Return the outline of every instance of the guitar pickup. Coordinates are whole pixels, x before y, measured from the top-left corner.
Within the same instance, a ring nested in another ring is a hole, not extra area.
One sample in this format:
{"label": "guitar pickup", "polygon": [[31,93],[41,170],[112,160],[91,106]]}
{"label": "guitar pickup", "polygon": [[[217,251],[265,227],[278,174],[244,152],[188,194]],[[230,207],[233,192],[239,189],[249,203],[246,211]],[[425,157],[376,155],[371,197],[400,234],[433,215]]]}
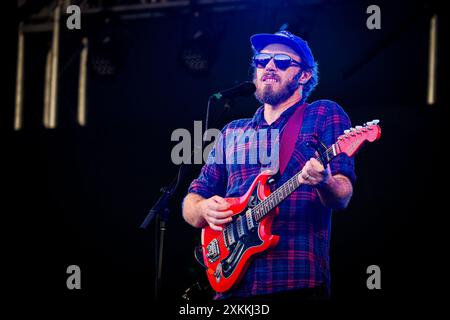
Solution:
{"label": "guitar pickup", "polygon": [[246,218],[248,230],[251,231],[255,228],[255,222],[252,215],[252,212],[249,208],[246,213]]}
{"label": "guitar pickup", "polygon": [[244,236],[247,235],[247,231],[245,227],[243,219],[246,217],[244,216],[240,216],[236,219],[237,227],[237,231],[239,240],[240,239]]}
{"label": "guitar pickup", "polygon": [[230,223],[225,227],[223,232],[226,240],[227,247],[231,247],[232,245],[236,243],[233,227],[233,223]]}

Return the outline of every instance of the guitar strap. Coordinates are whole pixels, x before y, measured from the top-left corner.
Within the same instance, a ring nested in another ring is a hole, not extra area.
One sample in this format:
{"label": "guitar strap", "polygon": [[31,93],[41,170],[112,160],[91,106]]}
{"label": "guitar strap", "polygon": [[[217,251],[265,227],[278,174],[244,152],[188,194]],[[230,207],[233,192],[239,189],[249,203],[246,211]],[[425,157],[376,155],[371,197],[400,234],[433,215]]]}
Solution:
{"label": "guitar strap", "polygon": [[280,141],[280,151],[279,156],[280,164],[279,168],[282,175],[288,163],[292,156],[293,151],[297,142],[299,133],[302,126],[304,113],[305,110],[309,103],[304,103],[298,107],[289,119],[283,131]]}

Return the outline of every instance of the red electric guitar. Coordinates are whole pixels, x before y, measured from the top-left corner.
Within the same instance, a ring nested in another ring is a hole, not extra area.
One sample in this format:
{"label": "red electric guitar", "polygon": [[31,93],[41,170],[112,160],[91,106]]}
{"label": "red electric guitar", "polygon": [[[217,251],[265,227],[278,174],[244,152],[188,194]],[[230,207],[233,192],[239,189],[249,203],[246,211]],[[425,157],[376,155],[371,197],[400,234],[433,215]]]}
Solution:
{"label": "red electric guitar", "polygon": [[[239,282],[250,263],[253,256],[275,246],[278,242],[279,236],[271,234],[272,221],[278,213],[277,205],[301,185],[298,180],[301,170],[271,194],[268,181],[272,176],[270,171],[264,171],[256,177],[248,191],[242,197],[225,198],[230,205],[229,209],[234,212],[233,221],[227,224],[222,231],[214,231],[208,226],[202,229],[202,246],[196,249],[196,257],[199,262],[203,261],[209,283],[216,292],[225,292]],[[337,142],[328,148],[324,147],[319,152],[318,160],[326,164],[340,153],[346,153],[350,158],[358,151],[365,141],[373,142],[381,137],[381,128],[377,125],[379,120],[374,120],[362,126],[357,126],[348,130],[338,138]]]}

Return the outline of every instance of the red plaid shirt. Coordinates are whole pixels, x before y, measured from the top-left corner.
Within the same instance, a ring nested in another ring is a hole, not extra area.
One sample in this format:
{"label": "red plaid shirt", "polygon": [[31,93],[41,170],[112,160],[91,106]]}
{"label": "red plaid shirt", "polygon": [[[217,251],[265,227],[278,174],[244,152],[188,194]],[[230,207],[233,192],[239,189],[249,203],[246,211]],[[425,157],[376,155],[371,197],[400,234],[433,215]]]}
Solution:
{"label": "red plaid shirt", "polygon": [[[323,286],[329,290],[330,281],[329,262],[329,242],[332,210],[322,205],[316,189],[303,184],[279,205],[280,213],[273,221],[272,233],[280,236],[280,241],[275,248],[255,257],[240,283],[226,294],[239,297],[273,293],[288,290]],[[305,144],[309,141],[314,141],[313,134],[317,134],[319,139],[328,146],[334,143],[343,132],[351,127],[349,117],[338,104],[327,100],[312,102],[305,110],[303,124],[292,156],[283,174],[276,183],[274,189],[281,185],[301,169],[314,154],[315,150]],[[259,162],[251,164],[246,153],[246,164],[226,163],[220,164],[209,161],[204,165],[198,178],[191,183],[188,192],[198,194],[205,198],[217,195],[224,197],[236,197],[244,194],[256,176],[270,165],[263,165]],[[259,108],[252,119],[242,119],[231,122],[222,130],[223,138],[238,129],[248,130],[277,129],[283,134],[282,129],[298,105],[289,108],[272,124],[268,125],[263,116],[263,107]],[[354,160],[341,153],[330,164],[332,174],[342,174],[349,178],[353,183],[356,179],[354,171]],[[223,145],[223,153],[234,154],[241,148],[247,149],[252,147],[247,142],[241,140],[241,144]],[[270,151],[272,147],[271,139],[263,139],[258,135],[258,145],[265,144]],[[210,155],[210,160],[218,154],[217,143]],[[217,295],[216,299],[226,296]]]}

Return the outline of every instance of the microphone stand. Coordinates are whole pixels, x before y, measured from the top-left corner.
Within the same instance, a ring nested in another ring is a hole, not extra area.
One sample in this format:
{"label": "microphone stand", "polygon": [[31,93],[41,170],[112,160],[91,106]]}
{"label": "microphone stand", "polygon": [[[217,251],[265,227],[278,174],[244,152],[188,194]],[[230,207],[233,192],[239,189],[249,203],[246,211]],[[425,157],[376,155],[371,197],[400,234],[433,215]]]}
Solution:
{"label": "microphone stand", "polygon": [[[153,206],[140,226],[139,229],[147,230],[152,221],[155,219],[155,262],[156,272],[154,288],[155,292],[154,298],[157,303],[161,298],[162,268],[165,234],[167,230],[167,224],[170,212],[169,205],[171,199],[176,192],[181,181],[183,181],[186,173],[183,169],[188,166],[182,163],[179,166],[177,174],[171,183],[167,186],[163,186],[160,190],[162,193],[161,195]],[[226,111],[231,110],[231,100],[226,98],[224,107],[221,113],[213,125],[216,125],[221,121]],[[204,144],[203,136],[201,146],[194,146],[194,150],[191,154],[191,158],[197,152],[202,152]],[[205,122],[205,132],[208,128],[209,114],[209,108],[212,96],[208,100],[207,112]]]}
{"label": "microphone stand", "polygon": [[149,224],[155,219],[155,258],[156,274],[154,291],[155,289],[155,301],[159,300],[161,291],[162,269],[162,264],[166,224],[167,224],[170,211],[169,206],[169,201],[176,189],[176,185],[172,182],[169,186],[160,188],[162,194],[153,206],[140,226],[141,229],[147,229]]}

